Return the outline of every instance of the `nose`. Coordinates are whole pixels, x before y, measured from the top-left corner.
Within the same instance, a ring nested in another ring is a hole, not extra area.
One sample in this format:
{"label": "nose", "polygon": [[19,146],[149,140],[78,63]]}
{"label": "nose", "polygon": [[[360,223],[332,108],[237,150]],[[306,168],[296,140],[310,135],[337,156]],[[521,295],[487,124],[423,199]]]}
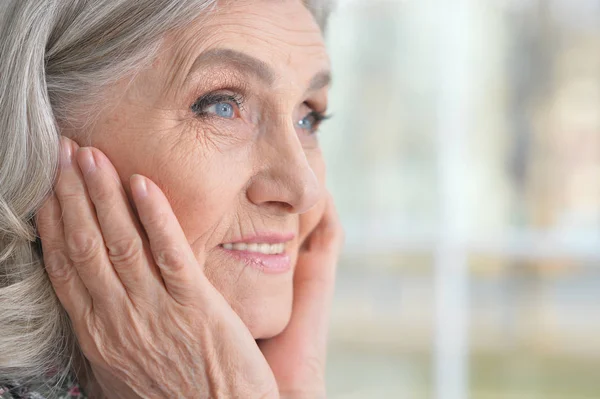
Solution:
{"label": "nose", "polygon": [[247,190],[248,199],[253,203],[260,206],[273,206],[287,212],[300,214],[306,212],[318,202],[320,195],[320,183],[311,166],[293,125],[286,121],[278,124],[280,127],[272,132],[266,132],[258,142],[257,160],[258,168]]}

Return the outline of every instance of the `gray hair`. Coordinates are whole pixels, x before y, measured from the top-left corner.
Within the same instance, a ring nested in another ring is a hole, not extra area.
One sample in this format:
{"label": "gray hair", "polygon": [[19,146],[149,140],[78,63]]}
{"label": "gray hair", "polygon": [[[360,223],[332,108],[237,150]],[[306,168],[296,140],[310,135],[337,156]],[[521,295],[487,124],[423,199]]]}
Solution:
{"label": "gray hair", "polygon": [[[94,97],[102,88],[135,71],[155,57],[163,36],[167,31],[179,27],[208,12],[220,0],[1,0],[0,5],[0,317],[0,383],[12,380],[40,381],[52,369],[61,377],[71,371],[74,360],[81,357],[69,320],[56,297],[44,268],[34,220],[34,216],[52,189],[58,170],[60,125],[76,119],[74,104],[88,104],[80,109],[93,108]],[[323,30],[330,10],[330,0],[305,0]]]}

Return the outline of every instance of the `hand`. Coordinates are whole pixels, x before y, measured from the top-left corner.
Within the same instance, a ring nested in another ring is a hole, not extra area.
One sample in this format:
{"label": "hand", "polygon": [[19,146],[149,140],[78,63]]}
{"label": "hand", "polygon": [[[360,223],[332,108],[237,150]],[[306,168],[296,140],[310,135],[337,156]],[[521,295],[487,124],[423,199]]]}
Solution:
{"label": "hand", "polygon": [[275,337],[258,342],[260,347],[275,376],[282,399],[320,399],[326,397],[325,382],[326,343],[331,302],[333,297],[336,265],[344,237],[343,231],[331,196],[327,193],[323,215],[315,230],[309,235],[300,251],[294,277],[294,294],[292,315],[290,322],[284,331]]}
{"label": "hand", "polygon": [[44,263],[55,292],[70,317],[78,341],[100,387],[108,398],[278,398],[278,393],[273,374],[246,326],[204,275],[202,259],[196,259],[167,199],[157,185],[142,176],[134,176],[130,183],[140,223],[130,205],[117,173],[107,157],[97,149],[81,148],[76,153],[77,163],[72,160],[78,147],[74,142],[62,137],[61,173],[54,192],[35,218],[42,241]]}

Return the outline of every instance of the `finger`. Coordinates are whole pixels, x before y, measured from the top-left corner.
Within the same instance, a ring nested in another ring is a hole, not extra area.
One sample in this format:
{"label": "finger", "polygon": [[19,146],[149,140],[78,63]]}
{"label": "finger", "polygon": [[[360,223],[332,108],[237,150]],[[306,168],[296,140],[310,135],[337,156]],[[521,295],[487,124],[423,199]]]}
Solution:
{"label": "finger", "polygon": [[94,300],[106,301],[124,293],[124,288],[109,261],[104,243],[96,217],[94,207],[89,198],[78,165],[73,159],[73,155],[78,147],[76,143],[65,137],[61,137],[61,169],[59,178],[55,189],[63,214],[64,235],[68,256],[75,267],[83,283],[87,288]]}
{"label": "finger", "polygon": [[145,240],[142,229],[129,204],[127,196],[120,181],[118,174],[110,161],[100,150],[93,148],[79,148],[76,157],[84,177],[89,196],[95,207],[97,217],[108,253],[108,257],[123,284],[128,292],[134,295],[147,296],[151,293],[157,281],[162,284],[161,278],[154,265],[147,259],[152,259],[152,255],[145,250]]}
{"label": "finger", "polygon": [[53,191],[50,196],[36,214],[36,226],[42,242],[43,257],[45,268],[58,298],[72,320],[80,319],[91,307],[91,297],[74,267],[70,262],[66,253],[60,205]]}
{"label": "finger", "polygon": [[343,240],[343,230],[331,195],[327,194],[326,204],[323,216],[314,230],[307,239],[307,244],[299,254],[294,277],[294,302],[292,316],[292,322],[297,323],[305,329],[304,334],[311,336],[317,335],[323,338],[322,345],[326,345],[324,340],[329,318],[329,310],[334,291],[336,270],[339,254]]}
{"label": "finger", "polygon": [[[343,229],[331,195],[327,193],[325,199],[325,204],[322,216],[317,225],[309,235],[306,240],[299,253],[298,267],[295,272],[295,283],[306,281],[322,281],[328,285],[335,277],[335,268],[337,260],[344,238]],[[322,263],[326,263],[328,267],[323,267]]]}
{"label": "finger", "polygon": [[139,216],[149,241],[154,260],[159,269],[165,284],[166,289],[175,300],[181,303],[195,303],[198,298],[198,285],[204,281],[202,269],[203,259],[197,260],[173,211],[168,200],[160,188],[149,179],[140,175],[133,175],[130,180],[131,189]]}

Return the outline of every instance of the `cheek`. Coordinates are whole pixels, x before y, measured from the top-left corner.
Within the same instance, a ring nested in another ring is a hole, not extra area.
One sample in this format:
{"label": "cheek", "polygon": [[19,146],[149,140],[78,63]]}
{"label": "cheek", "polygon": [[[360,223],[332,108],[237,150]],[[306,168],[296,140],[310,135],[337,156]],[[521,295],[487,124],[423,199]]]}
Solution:
{"label": "cheek", "polygon": [[243,164],[220,154],[216,157],[190,157],[179,163],[172,163],[155,172],[160,176],[158,184],[164,191],[172,206],[189,241],[199,246],[194,250],[199,250],[205,245],[210,247],[219,244],[225,231],[219,231],[227,228],[228,222],[235,213],[240,203],[240,196],[247,181],[248,177]]}
{"label": "cheek", "polygon": [[[98,142],[94,144],[108,155],[115,166],[128,193],[131,197],[128,182],[129,176],[135,172],[148,177],[162,189],[169,201],[190,243],[195,242],[201,247],[212,244],[221,238],[212,233],[217,231],[223,220],[227,220],[236,209],[240,194],[248,179],[247,168],[243,160],[249,157],[219,151],[210,146],[204,147],[194,140],[182,140],[174,145],[168,140],[161,140],[157,133],[155,141],[147,137],[134,147],[132,142],[126,142],[123,134],[118,144],[114,141]],[[130,151],[131,148],[136,148],[136,151]]]}

